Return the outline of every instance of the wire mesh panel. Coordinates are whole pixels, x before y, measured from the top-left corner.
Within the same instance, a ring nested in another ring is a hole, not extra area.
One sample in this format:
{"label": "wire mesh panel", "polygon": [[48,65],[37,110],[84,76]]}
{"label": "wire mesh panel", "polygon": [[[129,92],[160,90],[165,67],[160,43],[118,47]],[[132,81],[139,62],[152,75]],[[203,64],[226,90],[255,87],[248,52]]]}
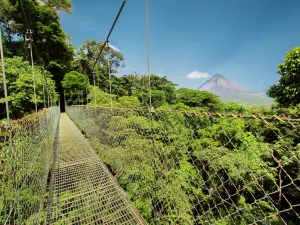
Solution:
{"label": "wire mesh panel", "polygon": [[19,120],[13,121],[11,127],[1,126],[0,129],[1,148],[0,155],[1,160],[0,163],[0,224],[41,224],[45,222],[47,195],[47,182],[49,174],[53,161],[53,149],[55,136],[59,114],[59,107],[53,107],[25,117]]}
{"label": "wire mesh panel", "polygon": [[72,122],[66,114],[62,114],[60,122],[58,149],[56,155],[56,164],[53,183],[53,197],[51,213],[50,224],[141,224],[145,224],[142,218],[129,200],[124,192],[91,147],[78,128]]}
{"label": "wire mesh panel", "polygon": [[300,224],[300,131],[299,120],[283,118],[263,118],[259,116],[212,115],[195,112],[165,111],[149,111],[142,109],[125,109],[93,108],[81,106],[70,106],[66,111],[91,140],[100,157],[110,169],[142,215],[149,224],[268,224]]}

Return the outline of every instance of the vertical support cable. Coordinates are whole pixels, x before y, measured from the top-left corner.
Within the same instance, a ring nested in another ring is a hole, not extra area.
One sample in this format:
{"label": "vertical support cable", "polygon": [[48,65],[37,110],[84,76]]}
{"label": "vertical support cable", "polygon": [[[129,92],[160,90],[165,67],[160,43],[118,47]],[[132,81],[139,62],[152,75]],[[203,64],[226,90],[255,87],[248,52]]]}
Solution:
{"label": "vertical support cable", "polygon": [[147,52],[147,56],[148,72],[148,82],[149,98],[149,104],[150,110],[152,107],[151,90],[151,80],[150,63],[150,49],[149,32],[149,15],[148,4],[148,0],[146,0],[146,36]]}
{"label": "vertical support cable", "polygon": [[[51,94],[49,90],[49,86],[47,80],[47,78],[44,73],[42,65],[40,65],[40,70],[43,77],[43,81],[44,97],[44,107],[47,106],[45,107],[50,107],[50,94]],[[47,103],[46,105],[46,101],[45,97],[46,95],[45,93],[47,90]],[[44,84],[46,84],[46,91],[44,88]]]}
{"label": "vertical support cable", "polygon": [[109,61],[110,54],[109,54],[110,52],[109,41],[107,41],[108,53],[108,61],[107,59],[108,63],[108,67],[109,79],[109,85],[110,101],[110,106],[112,109],[112,85],[111,78],[111,74],[110,59]]}
{"label": "vertical support cable", "polygon": [[37,114],[37,106],[36,91],[35,77],[34,68],[33,56],[32,51],[32,44],[33,40],[32,39],[31,30],[28,30],[28,33],[30,41],[29,45],[30,49],[31,64],[32,68],[32,76],[33,84],[34,96],[35,110]]}
{"label": "vertical support cable", "polygon": [[96,106],[96,90],[95,79],[95,75],[96,73],[94,69],[93,71],[93,85],[94,89],[93,87],[94,91],[94,106]]}
{"label": "vertical support cable", "polygon": [[86,80],[86,105],[88,108],[88,77]]}
{"label": "vertical support cable", "polygon": [[[6,110],[7,120],[7,125],[9,132],[9,148],[11,156],[11,162],[12,176],[14,193],[16,196],[16,183],[15,178],[16,174],[15,173],[14,158],[12,148],[12,139],[11,124],[9,112],[8,98],[8,94],[6,82],[5,69],[4,58],[2,40],[2,30],[0,27],[0,51],[1,55],[2,69],[3,85],[5,97]],[[5,225],[8,223],[14,208],[11,206],[9,214],[4,223],[4,225]],[[17,204],[18,200],[19,199],[15,199],[15,203],[13,204]]]}
{"label": "vertical support cable", "polygon": [[147,53],[148,73],[148,80],[149,100],[149,106],[150,110],[149,113],[151,124],[152,131],[151,132],[152,149],[153,159],[152,157],[153,168],[154,180],[153,180],[154,200],[152,200],[153,213],[155,224],[158,224],[158,220],[159,216],[157,214],[156,208],[157,194],[156,189],[157,191],[157,181],[156,160],[155,156],[156,156],[155,144],[154,129],[154,124],[153,126],[154,121],[152,107],[151,84],[151,80],[150,61],[150,49],[149,30],[149,17],[148,0],[146,0],[146,35]]}
{"label": "vertical support cable", "polygon": [[32,73],[33,87],[34,92],[34,96],[35,110],[37,114],[37,106],[36,91],[35,77],[34,70],[33,58],[32,53],[32,46],[30,46],[31,58]]}
{"label": "vertical support cable", "polygon": [[49,87],[47,90],[48,95],[47,98],[47,106],[49,109],[50,105],[50,100]]}
{"label": "vertical support cable", "polygon": [[2,64],[2,71],[3,81],[3,85],[5,97],[6,110],[7,118],[7,124],[9,128],[10,126],[10,119],[9,110],[8,99],[8,95],[6,81],[5,71],[4,58],[3,52],[2,39],[2,29],[0,29],[0,48]]}
{"label": "vertical support cable", "polygon": [[42,78],[43,82],[42,81],[43,89],[43,96],[44,108],[46,108],[46,103],[45,90],[44,78],[44,74],[42,74]]}

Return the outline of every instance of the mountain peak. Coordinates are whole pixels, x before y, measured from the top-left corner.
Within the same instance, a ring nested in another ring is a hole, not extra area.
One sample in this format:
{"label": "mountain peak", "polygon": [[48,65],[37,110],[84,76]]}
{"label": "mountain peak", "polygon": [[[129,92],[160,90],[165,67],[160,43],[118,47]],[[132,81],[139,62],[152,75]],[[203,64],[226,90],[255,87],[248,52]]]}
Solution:
{"label": "mountain peak", "polygon": [[220,74],[216,74],[212,77],[215,78],[226,78],[222,75]]}
{"label": "mountain peak", "polygon": [[220,74],[216,74],[211,78],[209,79],[211,80],[222,79],[229,80],[227,78]]}
{"label": "mountain peak", "polygon": [[246,92],[248,91],[244,88],[238,85],[229,79],[220,74],[216,74],[201,85],[198,89],[215,93],[233,91],[241,91]]}
{"label": "mountain peak", "polygon": [[269,106],[272,104],[273,100],[265,97],[264,96],[263,94],[255,93],[250,91],[243,87],[239,85],[222,75],[218,74],[217,74],[212,77],[203,83],[198,89],[198,90],[211,92],[219,96],[220,96],[221,100],[226,101],[230,101],[250,104],[253,105],[262,105]]}

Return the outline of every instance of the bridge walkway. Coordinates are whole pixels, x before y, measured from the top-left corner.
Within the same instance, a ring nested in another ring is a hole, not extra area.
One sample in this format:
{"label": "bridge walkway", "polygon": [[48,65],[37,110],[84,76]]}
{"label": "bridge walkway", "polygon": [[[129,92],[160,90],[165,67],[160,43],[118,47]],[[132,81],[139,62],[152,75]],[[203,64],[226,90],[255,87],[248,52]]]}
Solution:
{"label": "bridge walkway", "polygon": [[57,151],[56,156],[56,162],[52,184],[52,200],[49,224],[118,224],[145,224],[144,220],[137,211],[115,179],[94,151],[87,140],[66,113],[62,113],[60,119]]}

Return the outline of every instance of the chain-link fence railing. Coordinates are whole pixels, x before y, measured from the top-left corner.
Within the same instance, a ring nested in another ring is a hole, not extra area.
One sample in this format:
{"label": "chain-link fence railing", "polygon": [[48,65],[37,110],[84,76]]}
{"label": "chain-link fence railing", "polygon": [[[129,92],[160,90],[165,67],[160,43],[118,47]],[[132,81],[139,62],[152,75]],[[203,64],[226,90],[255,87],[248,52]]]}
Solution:
{"label": "chain-link fence railing", "polygon": [[12,127],[0,126],[0,145],[1,147],[0,154],[0,224],[44,224],[46,217],[47,196],[48,190],[49,174],[53,161],[53,151],[54,143],[60,111],[58,106],[42,110],[36,114],[29,115],[19,120],[12,121]]}
{"label": "chain-link fence railing", "polygon": [[90,108],[83,106],[72,106],[67,108],[67,112],[73,120],[91,140],[95,148],[102,159],[108,166],[137,208],[149,224],[284,224],[300,224],[300,131],[299,120],[293,120],[277,118],[264,118],[257,116],[246,117],[219,115],[211,115],[194,112],[164,111],[156,111],[150,112],[143,109],[126,109]]}

